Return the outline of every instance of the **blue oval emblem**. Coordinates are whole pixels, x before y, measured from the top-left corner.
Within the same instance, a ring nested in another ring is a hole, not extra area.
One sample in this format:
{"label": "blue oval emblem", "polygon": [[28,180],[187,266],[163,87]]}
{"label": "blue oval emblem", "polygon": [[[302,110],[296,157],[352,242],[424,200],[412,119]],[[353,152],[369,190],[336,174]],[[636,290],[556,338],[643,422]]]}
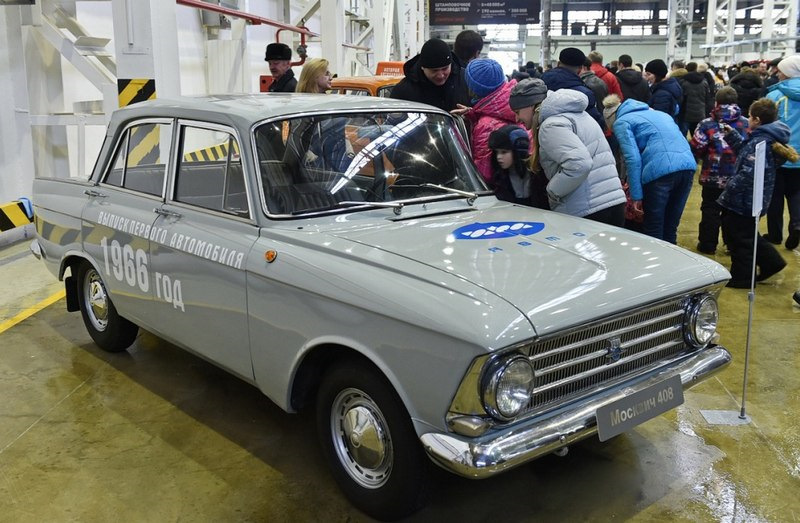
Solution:
{"label": "blue oval emblem", "polygon": [[544,229],[544,223],[538,222],[491,222],[489,223],[475,223],[461,227],[453,231],[453,234],[457,240],[480,240],[492,239],[509,238],[517,236],[529,236],[538,233]]}

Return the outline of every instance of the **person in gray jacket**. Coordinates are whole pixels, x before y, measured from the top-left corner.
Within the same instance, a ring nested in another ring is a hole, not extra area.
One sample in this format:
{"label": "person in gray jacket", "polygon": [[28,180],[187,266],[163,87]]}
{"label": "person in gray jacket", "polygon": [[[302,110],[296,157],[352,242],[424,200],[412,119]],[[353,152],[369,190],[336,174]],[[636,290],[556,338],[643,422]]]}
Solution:
{"label": "person in gray jacket", "polygon": [[551,210],[612,225],[624,226],[624,210],[626,199],[616,168],[616,162],[602,129],[590,115],[585,111],[589,103],[588,96],[570,88],[548,93],[541,105],[538,136],[540,164],[548,180],[547,189]]}

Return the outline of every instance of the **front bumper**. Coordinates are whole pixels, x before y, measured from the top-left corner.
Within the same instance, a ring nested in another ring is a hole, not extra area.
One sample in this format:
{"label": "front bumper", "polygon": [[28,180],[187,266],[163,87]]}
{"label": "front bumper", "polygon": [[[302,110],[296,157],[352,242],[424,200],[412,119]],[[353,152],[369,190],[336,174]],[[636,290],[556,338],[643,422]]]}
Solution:
{"label": "front bumper", "polygon": [[475,439],[462,439],[451,434],[427,433],[421,436],[421,441],[428,454],[439,465],[461,476],[480,479],[492,476],[595,434],[597,430],[596,409],[644,389],[679,373],[684,390],[711,376],[728,365],[733,357],[723,346],[715,346],[701,351],[677,363],[636,382],[607,390],[567,406],[546,418],[533,418],[519,425]]}

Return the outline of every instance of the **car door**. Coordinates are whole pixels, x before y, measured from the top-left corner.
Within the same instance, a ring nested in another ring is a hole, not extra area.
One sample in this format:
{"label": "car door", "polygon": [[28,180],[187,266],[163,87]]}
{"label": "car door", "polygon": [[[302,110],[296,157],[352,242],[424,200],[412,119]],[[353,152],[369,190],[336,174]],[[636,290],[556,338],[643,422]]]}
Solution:
{"label": "car door", "polygon": [[176,136],[175,167],[170,181],[166,200],[154,225],[164,236],[151,243],[152,268],[155,280],[154,326],[161,335],[178,343],[246,379],[252,379],[247,318],[246,257],[258,237],[258,229],[251,218],[249,191],[240,155],[240,140],[235,130],[222,126],[191,121],[179,121]]}
{"label": "car door", "polygon": [[150,269],[149,240],[162,238],[165,233],[153,226],[157,216],[153,211],[162,204],[166,177],[166,160],[169,156],[174,124],[171,119],[143,119],[129,124],[121,134],[99,183],[84,192],[89,197],[82,213],[83,249],[94,262],[119,313],[135,323],[147,325],[151,317],[154,279]]}

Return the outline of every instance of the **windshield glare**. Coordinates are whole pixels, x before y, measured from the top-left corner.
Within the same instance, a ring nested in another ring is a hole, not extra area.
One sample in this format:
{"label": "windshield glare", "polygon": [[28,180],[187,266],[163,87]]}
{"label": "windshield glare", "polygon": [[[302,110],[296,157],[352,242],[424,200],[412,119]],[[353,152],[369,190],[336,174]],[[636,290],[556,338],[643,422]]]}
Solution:
{"label": "windshield glare", "polygon": [[265,200],[270,214],[296,215],[335,209],[344,212],[353,209],[340,202],[382,203],[413,200],[420,198],[451,198],[459,196],[424,184],[433,184],[468,192],[482,192],[488,190],[473,164],[451,117],[432,113],[395,113],[310,116],[266,123],[255,129],[255,139]]}

